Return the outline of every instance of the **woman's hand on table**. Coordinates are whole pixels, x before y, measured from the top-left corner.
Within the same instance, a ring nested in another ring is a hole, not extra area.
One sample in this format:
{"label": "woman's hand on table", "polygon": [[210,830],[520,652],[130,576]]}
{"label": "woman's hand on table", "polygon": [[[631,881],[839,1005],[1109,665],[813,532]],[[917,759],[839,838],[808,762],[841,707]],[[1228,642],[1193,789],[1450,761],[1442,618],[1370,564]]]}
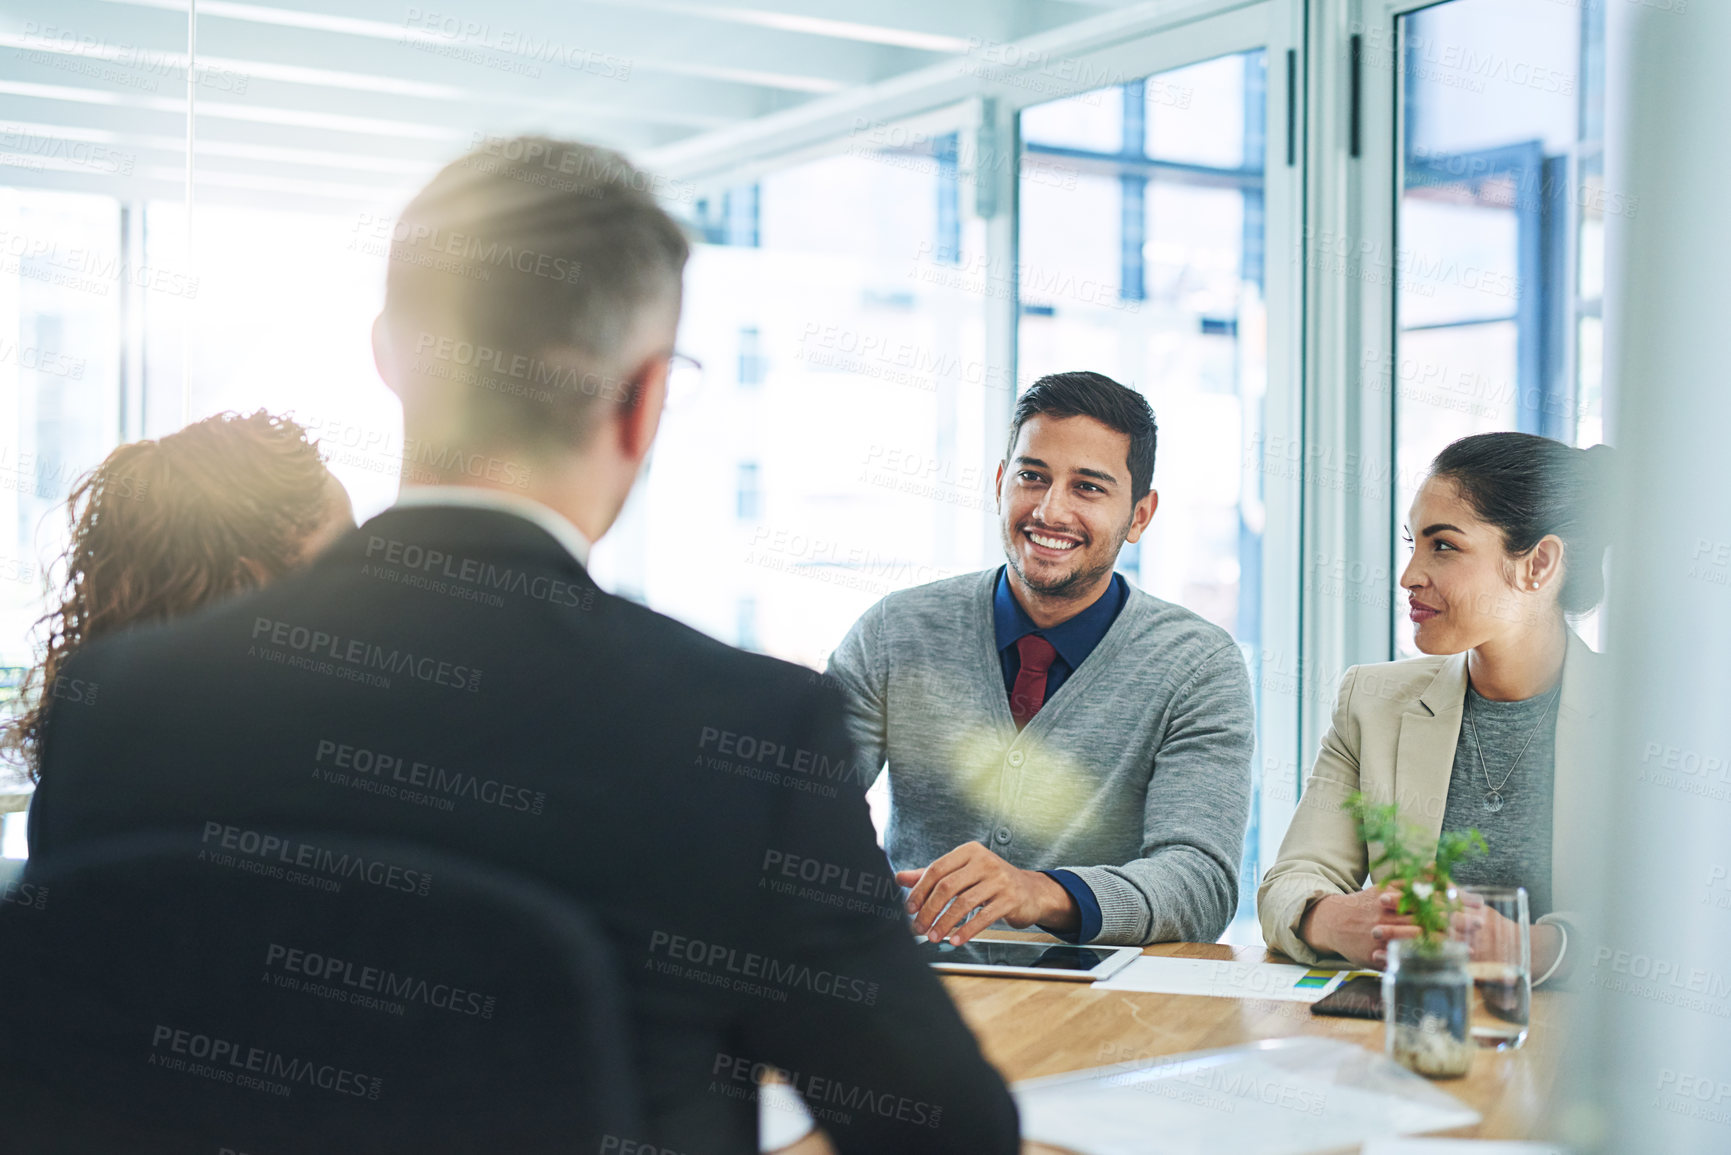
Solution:
{"label": "woman's hand on table", "polygon": [[1387,944],[1396,939],[1417,937],[1418,929],[1411,917],[1397,912],[1400,893],[1392,887],[1325,896],[1311,905],[1299,927],[1300,937],[1321,954],[1339,954],[1355,966],[1383,969],[1387,961]]}
{"label": "woman's hand on table", "polygon": [[[1485,904],[1479,896],[1468,893],[1462,895],[1463,909],[1452,916],[1454,930],[1468,943],[1471,961],[1504,961],[1519,957],[1515,947],[1520,931],[1517,923]],[[1535,923],[1529,927],[1530,975],[1536,978],[1550,973],[1563,947],[1563,936],[1557,927],[1546,923]]]}
{"label": "woman's hand on table", "polygon": [[1500,961],[1518,956],[1515,945],[1520,932],[1517,924],[1492,907],[1486,905],[1479,895],[1464,892],[1461,896],[1462,908],[1451,916],[1451,924],[1455,933],[1468,944],[1471,961]]}

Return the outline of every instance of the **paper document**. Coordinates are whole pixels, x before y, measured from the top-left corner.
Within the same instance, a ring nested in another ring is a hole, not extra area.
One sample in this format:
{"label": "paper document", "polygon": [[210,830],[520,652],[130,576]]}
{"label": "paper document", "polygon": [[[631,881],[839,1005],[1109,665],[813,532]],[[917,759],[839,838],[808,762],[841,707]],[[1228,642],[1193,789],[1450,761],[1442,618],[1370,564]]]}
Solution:
{"label": "paper document", "polygon": [[1161,957],[1143,955],[1111,978],[1094,983],[1091,989],[1286,1001],[1313,1003],[1332,991],[1351,971],[1306,968],[1300,965]]}
{"label": "paper document", "polygon": [[1363,1147],[1361,1155],[1570,1155],[1565,1148],[1549,1144],[1511,1141],[1444,1139],[1403,1139],[1372,1140]]}
{"label": "paper document", "polygon": [[1024,1139],[1045,1142],[1086,1155],[1216,1155],[1221,1152],[1255,1152],[1259,1155],[1303,1155],[1354,1149],[1372,1139],[1473,1126],[1481,1117],[1458,1100],[1380,1054],[1340,1040],[1312,1036],[1275,1039],[1221,1050],[1157,1057],[1020,1083],[1015,1086]]}
{"label": "paper document", "polygon": [[790,1145],[802,1138],[815,1127],[814,1121],[798,1093],[785,1082],[762,1083],[758,1088],[759,1148],[760,1152],[771,1152]]}

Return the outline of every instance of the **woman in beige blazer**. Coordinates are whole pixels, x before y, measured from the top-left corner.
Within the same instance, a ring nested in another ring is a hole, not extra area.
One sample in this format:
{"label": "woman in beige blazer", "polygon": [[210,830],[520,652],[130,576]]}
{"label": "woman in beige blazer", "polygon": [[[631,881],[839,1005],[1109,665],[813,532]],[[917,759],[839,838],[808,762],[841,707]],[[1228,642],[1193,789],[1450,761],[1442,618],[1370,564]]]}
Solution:
{"label": "woman in beige blazer", "polygon": [[[1531,929],[1533,973],[1541,979],[1561,973],[1579,880],[1590,875],[1576,840],[1590,787],[1587,758],[1598,713],[1598,658],[1567,625],[1566,615],[1592,609],[1602,597],[1603,539],[1594,527],[1610,450],[1582,450],[1524,433],[1492,433],[1461,439],[1439,455],[1412,506],[1408,534],[1415,551],[1399,582],[1408,593],[1416,644],[1427,657],[1349,668],[1342,680],[1334,716],[1279,854],[1258,890],[1259,917],[1267,944],[1307,964],[1337,954],[1358,965],[1383,966],[1388,941],[1417,934],[1409,917],[1394,912],[1393,892],[1367,885],[1371,853],[1341,805],[1356,791],[1379,803],[1398,802],[1402,821],[1436,839],[1453,796],[1457,815],[1482,804],[1488,814],[1521,804],[1543,813],[1518,786],[1550,780],[1550,885],[1554,900]],[[1472,724],[1462,731],[1470,689],[1481,710],[1508,704],[1538,718],[1511,750],[1485,751]],[[1504,839],[1479,867],[1501,883],[1533,887]],[[1522,761],[1534,735],[1554,724],[1554,759]],[[1516,809],[1503,822],[1526,821]]]}

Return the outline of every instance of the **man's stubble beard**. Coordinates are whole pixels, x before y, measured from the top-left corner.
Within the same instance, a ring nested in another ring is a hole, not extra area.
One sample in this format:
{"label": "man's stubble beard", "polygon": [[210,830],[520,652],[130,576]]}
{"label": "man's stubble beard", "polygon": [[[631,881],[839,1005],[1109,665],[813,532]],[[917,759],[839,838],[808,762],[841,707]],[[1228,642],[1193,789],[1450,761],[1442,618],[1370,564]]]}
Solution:
{"label": "man's stubble beard", "polygon": [[1019,530],[1007,526],[1002,534],[1007,562],[1028,589],[1043,596],[1061,600],[1077,596],[1115,568],[1116,559],[1127,540],[1129,525],[1129,521],[1117,533],[1117,543],[1103,564],[1089,569],[1080,569],[1065,577],[1050,583],[1042,584],[1030,578],[1021,566],[1015,536]]}

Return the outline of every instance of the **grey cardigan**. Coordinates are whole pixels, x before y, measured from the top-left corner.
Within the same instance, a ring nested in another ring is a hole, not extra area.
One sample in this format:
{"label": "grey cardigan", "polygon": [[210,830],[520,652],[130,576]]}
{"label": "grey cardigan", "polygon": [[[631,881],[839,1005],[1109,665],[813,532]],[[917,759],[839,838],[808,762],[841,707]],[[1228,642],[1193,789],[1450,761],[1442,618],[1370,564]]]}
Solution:
{"label": "grey cardigan", "polygon": [[1238,868],[1248,816],[1254,736],[1253,708],[1246,665],[1231,636],[1193,613],[1134,589],[1102,641],[1021,733],[1010,713],[994,636],[992,606],[996,569],[893,593],[868,610],[837,648],[828,667],[848,699],[849,724],[869,784],[888,762],[891,804],[885,850],[897,870],[920,868],[966,841],[977,840],[1022,869],[1071,869],[1091,888],[1102,910],[1098,943],[1122,944],[1217,940],[1236,910]]}

